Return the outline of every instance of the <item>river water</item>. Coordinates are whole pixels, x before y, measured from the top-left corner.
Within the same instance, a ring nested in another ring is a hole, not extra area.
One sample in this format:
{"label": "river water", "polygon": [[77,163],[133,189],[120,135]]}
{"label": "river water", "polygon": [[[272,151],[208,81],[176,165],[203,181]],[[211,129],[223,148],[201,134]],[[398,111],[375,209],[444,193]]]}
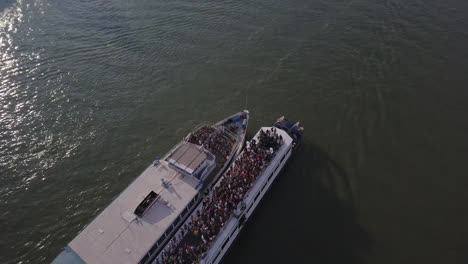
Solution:
{"label": "river water", "polygon": [[206,121],[214,122],[242,109],[250,109],[249,136],[281,115],[301,121],[305,129],[304,145],[278,179],[223,261],[230,263],[468,263],[468,257],[468,172],[468,73],[468,2],[461,0],[389,0],[381,1],[359,0],[290,0],[217,1],[157,0],[2,0],[0,7],[0,263],[47,263],[157,156],[163,155],[197,124]]}

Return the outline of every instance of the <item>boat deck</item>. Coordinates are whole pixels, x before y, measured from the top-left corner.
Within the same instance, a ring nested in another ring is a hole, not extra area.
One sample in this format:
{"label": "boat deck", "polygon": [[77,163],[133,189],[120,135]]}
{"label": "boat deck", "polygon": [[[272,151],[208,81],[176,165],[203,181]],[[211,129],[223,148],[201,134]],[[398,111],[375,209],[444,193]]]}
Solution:
{"label": "boat deck", "polygon": [[[198,180],[188,175],[184,175],[170,166],[167,161],[160,161],[157,166],[151,165],[138,177],[100,214],[74,239],[70,242],[69,247],[87,263],[136,263],[147,253],[149,249],[171,224],[197,193]],[[133,212],[138,205],[152,190],[160,195],[156,201],[140,219]],[[162,179],[170,184],[169,188],[162,187]]]}

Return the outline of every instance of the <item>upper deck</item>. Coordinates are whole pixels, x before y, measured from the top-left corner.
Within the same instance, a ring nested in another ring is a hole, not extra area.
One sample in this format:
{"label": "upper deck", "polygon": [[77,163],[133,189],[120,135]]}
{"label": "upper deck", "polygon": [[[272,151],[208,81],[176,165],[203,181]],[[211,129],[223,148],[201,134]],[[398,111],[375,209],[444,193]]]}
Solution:
{"label": "upper deck", "polygon": [[[184,172],[186,167],[193,171],[192,166],[195,162],[197,166],[210,155],[199,150],[185,143],[176,148],[173,152],[178,158],[177,168],[168,163],[174,160],[170,158],[158,162],[156,166],[151,165],[138,177],[74,239],[70,242],[69,246],[85,263],[136,263],[147,253],[150,248],[172,223],[198,192],[197,188],[199,180]],[[148,209],[142,217],[138,217],[133,213],[135,209],[152,190],[160,195],[152,206]]]}
{"label": "upper deck", "polygon": [[[279,148],[275,152],[273,157],[266,167],[264,167],[261,173],[256,178],[253,184],[246,193],[240,204],[249,205],[248,208],[238,206],[233,213],[225,223],[219,234],[217,234],[203,258],[199,263],[201,264],[210,263],[215,263],[215,261],[219,255],[219,251],[228,240],[230,239],[233,232],[238,226],[239,221],[239,217],[241,214],[253,213],[250,210],[253,204],[257,199],[259,192],[263,191],[268,181],[269,181],[273,174],[278,172],[284,164],[284,160],[288,153],[290,154],[293,140],[288,133],[280,129],[275,132],[282,136],[283,142]],[[271,129],[271,127],[262,127],[253,139],[258,142],[260,131],[266,131]],[[249,148],[248,144],[245,148]]]}

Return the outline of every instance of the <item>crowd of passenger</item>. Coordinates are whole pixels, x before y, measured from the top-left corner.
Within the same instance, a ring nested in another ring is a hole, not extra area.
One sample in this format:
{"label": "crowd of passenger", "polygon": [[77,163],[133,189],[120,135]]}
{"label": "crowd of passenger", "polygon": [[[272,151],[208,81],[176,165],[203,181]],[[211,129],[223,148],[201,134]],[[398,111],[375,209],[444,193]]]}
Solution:
{"label": "crowd of passenger", "polygon": [[253,139],[237,160],[233,164],[225,174],[220,183],[215,188],[210,195],[203,200],[201,208],[196,211],[191,217],[189,223],[184,224],[178,235],[171,240],[168,247],[161,253],[160,263],[165,264],[185,264],[198,263],[225,224],[244,197],[247,192],[254,184],[256,179],[261,173],[264,168],[268,165],[277,149],[281,146],[284,138],[277,134],[276,128],[265,131],[261,130],[257,141]]}
{"label": "crowd of passenger", "polygon": [[206,142],[205,140],[204,146],[206,149],[216,156],[216,162],[218,166],[222,166],[226,161],[228,156],[231,152],[232,148],[234,144],[234,140],[220,131],[221,130],[216,130]]}
{"label": "crowd of passenger", "polygon": [[193,133],[190,134],[188,141],[191,143],[199,145],[202,145],[205,141],[215,130],[213,127],[207,125],[202,127]]}
{"label": "crowd of passenger", "polygon": [[231,152],[232,148],[234,144],[234,140],[222,132],[210,126],[203,126],[188,137],[188,142],[199,145],[203,145],[208,151],[215,155],[216,159],[216,164],[221,167],[226,162],[227,158]]}

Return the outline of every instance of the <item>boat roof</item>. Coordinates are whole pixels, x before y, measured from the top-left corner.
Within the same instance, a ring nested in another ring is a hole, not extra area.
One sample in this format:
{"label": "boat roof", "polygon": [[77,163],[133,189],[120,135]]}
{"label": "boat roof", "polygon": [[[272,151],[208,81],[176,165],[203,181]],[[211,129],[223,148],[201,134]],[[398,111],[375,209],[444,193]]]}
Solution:
{"label": "boat roof", "polygon": [[176,149],[167,159],[170,163],[182,170],[190,174],[194,172],[203,161],[207,159],[207,154],[202,150],[198,147],[193,144],[189,143],[185,143]]}
{"label": "boat roof", "polygon": [[[206,154],[187,143],[181,143],[166,160],[161,160],[155,165],[151,165],[139,176],[73,240],[69,243],[69,247],[86,263],[137,263],[146,253],[198,193],[199,180],[187,174],[170,164],[171,157],[181,165],[189,168],[204,161],[200,158],[206,158]],[[133,213],[135,209],[152,190],[160,195],[155,202],[142,217],[138,217]]]}

